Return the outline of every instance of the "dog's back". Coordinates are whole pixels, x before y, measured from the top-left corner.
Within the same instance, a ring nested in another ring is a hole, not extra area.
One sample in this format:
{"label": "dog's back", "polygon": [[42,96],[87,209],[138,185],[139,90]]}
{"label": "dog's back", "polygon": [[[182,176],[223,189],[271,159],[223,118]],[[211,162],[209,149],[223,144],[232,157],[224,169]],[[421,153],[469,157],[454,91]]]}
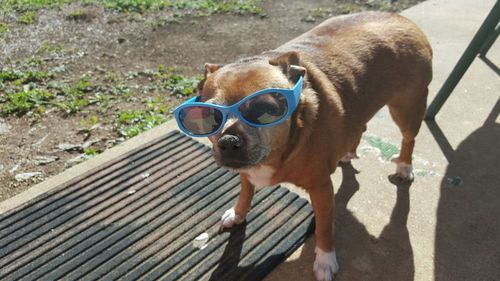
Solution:
{"label": "dog's back", "polygon": [[311,63],[322,71],[334,85],[342,99],[347,100],[347,110],[355,111],[361,122],[367,122],[377,110],[398,96],[425,95],[427,87],[431,80],[432,74],[432,50],[425,36],[413,22],[399,15],[388,13],[371,12],[331,18],[304,34],[279,47],[276,51],[295,51],[299,53],[303,61]]}

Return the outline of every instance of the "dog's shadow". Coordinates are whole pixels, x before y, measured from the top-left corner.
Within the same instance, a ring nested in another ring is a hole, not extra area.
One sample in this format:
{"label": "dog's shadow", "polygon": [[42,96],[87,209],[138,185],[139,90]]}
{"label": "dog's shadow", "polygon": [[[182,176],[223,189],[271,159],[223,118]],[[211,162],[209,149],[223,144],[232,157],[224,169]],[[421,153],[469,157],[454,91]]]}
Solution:
{"label": "dog's shadow", "polygon": [[357,170],[349,163],[340,165],[343,175],[343,179],[336,196],[336,209],[337,213],[336,230],[337,248],[341,270],[336,280],[394,280],[405,281],[414,279],[414,270],[413,251],[410,243],[407,222],[410,206],[409,189],[412,183],[408,181],[403,181],[393,175],[388,177],[390,182],[395,186],[396,202],[391,214],[389,223],[384,228],[379,237],[372,236],[365,227],[347,208],[348,202],[359,189],[359,184],[356,178]]}
{"label": "dog's shadow", "polygon": [[[361,222],[360,223],[346,207],[349,201],[359,189],[359,184],[356,178],[357,171],[350,163],[339,165],[343,175],[342,182],[336,195],[336,233],[337,249],[341,270],[335,280],[392,280],[405,281],[414,279],[414,270],[413,253],[406,224],[409,211],[409,190],[411,182],[400,181],[395,177],[389,175],[389,181],[394,184],[397,195],[397,199],[389,221],[378,238],[372,236]],[[210,280],[260,280],[261,272],[266,271],[270,263],[275,261],[276,257],[271,257],[255,265],[247,266],[239,266],[240,260],[240,254],[243,247],[246,224],[242,225],[232,231],[227,245],[215,271],[211,275]],[[315,239],[313,237],[306,240],[299,257],[295,257],[277,267],[265,280],[314,280],[312,266],[315,256],[314,251]],[[252,271],[254,275],[247,275]]]}
{"label": "dog's shadow", "polygon": [[[257,262],[246,265],[241,265],[241,261],[242,251],[244,247],[245,234],[247,225],[245,221],[244,223],[224,232],[230,232],[229,240],[225,247],[224,251],[217,264],[215,270],[213,270],[209,276],[206,275],[199,280],[222,281],[232,281],[236,280],[241,281],[249,281],[262,280],[268,273],[272,271],[275,266],[286,259],[286,253],[283,252],[269,256],[265,259],[261,259]],[[261,254],[266,255],[265,252],[257,248],[255,254]],[[309,231],[311,231],[315,224],[311,223],[309,226]],[[297,279],[295,278],[291,280],[309,280],[307,279]],[[248,263],[247,261],[242,263]]]}

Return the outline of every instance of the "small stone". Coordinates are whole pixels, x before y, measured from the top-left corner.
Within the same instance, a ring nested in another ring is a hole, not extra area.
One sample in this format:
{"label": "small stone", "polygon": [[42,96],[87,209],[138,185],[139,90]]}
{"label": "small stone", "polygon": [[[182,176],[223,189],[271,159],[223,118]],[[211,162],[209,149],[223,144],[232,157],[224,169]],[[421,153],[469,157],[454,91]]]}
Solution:
{"label": "small stone", "polygon": [[193,241],[193,246],[196,248],[200,249],[200,250],[206,247],[209,239],[209,234],[205,232],[196,237]]}
{"label": "small stone", "polygon": [[49,135],[50,134],[46,134],[45,136],[40,139],[36,142],[32,144],[32,147],[37,147],[41,145],[46,139]]}
{"label": "small stone", "polygon": [[77,134],[88,134],[90,133],[90,129],[85,127],[82,127],[77,129]]}
{"label": "small stone", "polygon": [[81,154],[71,159],[66,161],[67,164],[72,165],[77,164],[83,162],[89,158],[84,154]]}
{"label": "small stone", "polygon": [[0,118],[0,135],[4,134],[8,134],[11,128],[11,126],[9,124],[5,123],[4,124]]}
{"label": "small stone", "polygon": [[91,140],[87,141],[80,146],[84,149],[88,148],[94,144],[99,142],[99,140]]}
{"label": "small stone", "polygon": [[37,165],[45,165],[56,161],[60,158],[57,156],[52,156],[46,155],[48,156],[40,155],[38,156],[34,156],[33,159],[34,157],[33,163]]}
{"label": "small stone", "polygon": [[26,181],[32,178],[41,176],[43,174],[40,172],[26,172],[28,173],[23,173],[15,175],[15,177],[16,181],[21,182]]}
{"label": "small stone", "polygon": [[90,129],[90,131],[101,128],[103,126],[99,123],[97,123],[93,125]]}
{"label": "small stone", "polygon": [[81,150],[82,148],[82,146],[81,145],[65,143],[61,143],[56,147],[60,150],[67,151],[77,150]]}
{"label": "small stone", "polygon": [[448,182],[452,185],[455,186],[461,186],[459,185],[463,184],[463,180],[459,176],[456,176],[452,177],[447,177]]}
{"label": "small stone", "polygon": [[302,19],[302,21],[310,23],[316,22],[316,19],[312,16],[311,15],[307,16],[308,17]]}
{"label": "small stone", "polygon": [[17,164],[13,166],[9,171],[9,173],[13,174],[19,167],[19,164]]}

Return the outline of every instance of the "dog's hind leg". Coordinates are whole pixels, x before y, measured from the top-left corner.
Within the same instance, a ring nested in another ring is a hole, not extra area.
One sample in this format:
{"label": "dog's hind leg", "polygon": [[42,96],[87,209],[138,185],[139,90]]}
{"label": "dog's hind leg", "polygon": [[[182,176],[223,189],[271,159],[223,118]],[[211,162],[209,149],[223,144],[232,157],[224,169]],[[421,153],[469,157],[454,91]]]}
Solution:
{"label": "dog's hind leg", "polygon": [[340,161],[344,163],[348,163],[349,162],[353,159],[358,159],[359,157],[357,154],[357,147],[359,146],[363,132],[365,132],[367,128],[366,123],[363,127],[362,131],[359,133],[355,139],[355,141],[352,146],[350,151],[345,155],[342,157]]}
{"label": "dog's hind leg", "polygon": [[415,143],[415,138],[419,131],[426,109],[426,99],[428,91],[427,87],[424,87],[424,90],[415,91],[414,93],[402,94],[395,97],[388,104],[389,110],[391,115],[401,132],[403,137],[399,156],[393,159],[397,166],[396,175],[403,179],[409,180],[413,180],[412,161],[412,156]]}

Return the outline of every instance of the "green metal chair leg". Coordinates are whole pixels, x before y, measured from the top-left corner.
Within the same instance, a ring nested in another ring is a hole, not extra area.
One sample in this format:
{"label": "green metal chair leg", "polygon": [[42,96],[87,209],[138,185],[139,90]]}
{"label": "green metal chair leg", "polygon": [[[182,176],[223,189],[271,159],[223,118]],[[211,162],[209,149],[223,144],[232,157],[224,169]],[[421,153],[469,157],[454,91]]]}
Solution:
{"label": "green metal chair leg", "polygon": [[489,50],[496,40],[500,34],[500,24],[497,24],[497,25],[493,34],[492,34],[487,38],[485,42],[481,48],[479,52],[479,56],[485,58]]}
{"label": "green metal chair leg", "polygon": [[488,43],[486,40],[491,36],[500,20],[500,0],[497,1],[491,10],[460,59],[430,105],[427,111],[425,119],[428,120],[434,120],[435,116],[439,111],[469,67],[484,45]]}

